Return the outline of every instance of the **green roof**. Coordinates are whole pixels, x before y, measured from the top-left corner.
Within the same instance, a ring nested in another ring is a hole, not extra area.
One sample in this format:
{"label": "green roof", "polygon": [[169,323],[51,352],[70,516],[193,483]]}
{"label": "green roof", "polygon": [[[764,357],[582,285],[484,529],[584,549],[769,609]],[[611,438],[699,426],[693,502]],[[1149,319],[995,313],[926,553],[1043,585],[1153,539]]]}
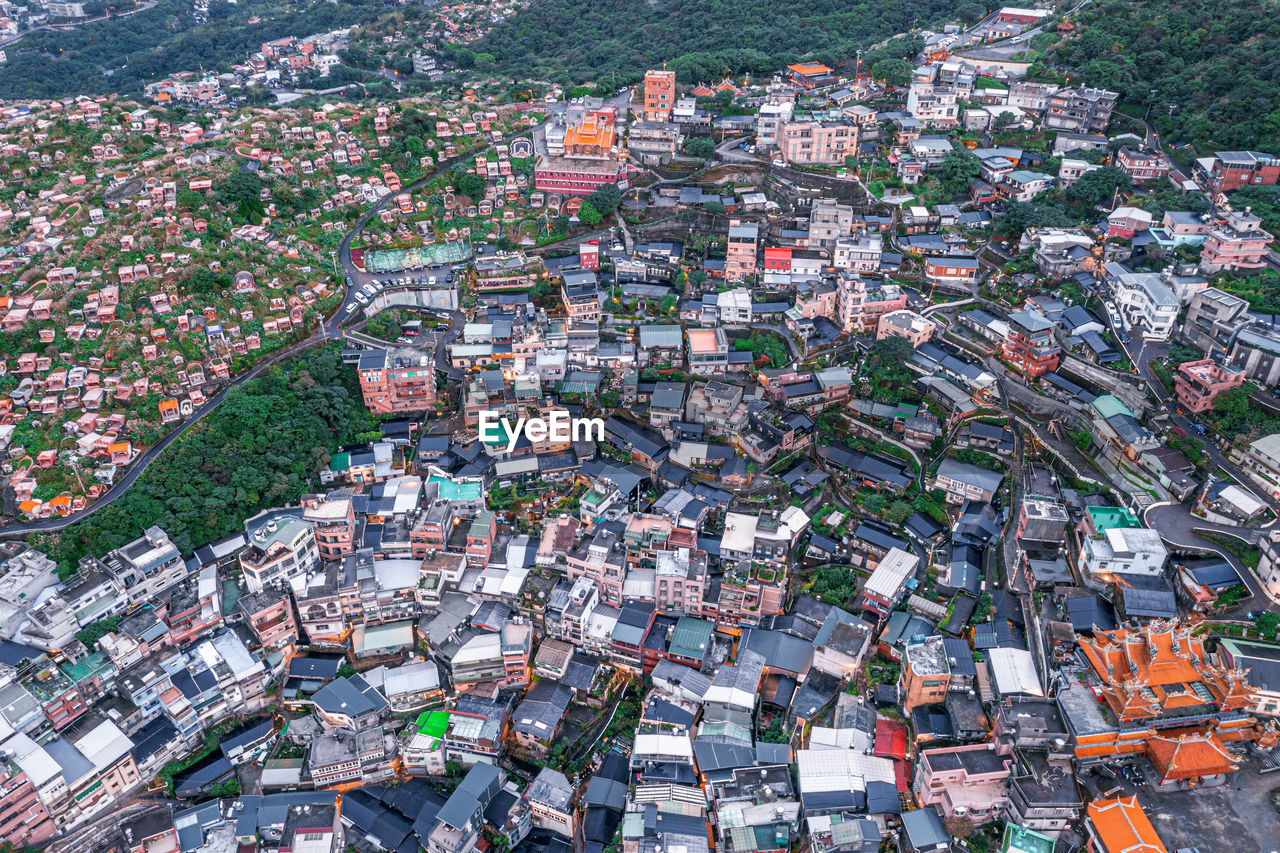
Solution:
{"label": "green roof", "polygon": [[1007,822],[1001,849],[1002,853],[1052,853],[1055,841],[1047,836],[1032,830]]}
{"label": "green roof", "polygon": [[1096,530],[1100,533],[1112,529],[1121,529],[1140,528],[1141,524],[1135,514],[1127,508],[1108,506],[1092,506],[1086,508]]}
{"label": "green roof", "polygon": [[669,653],[691,659],[704,660],[709,648],[714,626],[712,622],[692,617],[684,616],[679,619],[673,631],[669,647]]}
{"label": "green roof", "polygon": [[439,495],[441,499],[452,501],[473,501],[478,500],[481,494],[481,484],[477,481],[457,482],[448,478],[433,474],[426,482],[439,484]]}
{"label": "green roof", "polygon": [[1105,420],[1119,414],[1125,414],[1132,417],[1133,413],[1123,402],[1113,395],[1104,395],[1096,398],[1091,404],[1096,413]]}
{"label": "green roof", "polygon": [[95,651],[74,663],[64,664],[61,668],[65,675],[72,681],[78,684],[93,675],[113,666],[111,659],[103,651]]}
{"label": "green roof", "polygon": [[417,719],[415,723],[416,729],[419,733],[442,739],[447,729],[450,717],[448,711],[424,711]]}
{"label": "green roof", "polygon": [[347,471],[350,467],[350,454],[345,452],[331,455],[330,470],[336,472]]}

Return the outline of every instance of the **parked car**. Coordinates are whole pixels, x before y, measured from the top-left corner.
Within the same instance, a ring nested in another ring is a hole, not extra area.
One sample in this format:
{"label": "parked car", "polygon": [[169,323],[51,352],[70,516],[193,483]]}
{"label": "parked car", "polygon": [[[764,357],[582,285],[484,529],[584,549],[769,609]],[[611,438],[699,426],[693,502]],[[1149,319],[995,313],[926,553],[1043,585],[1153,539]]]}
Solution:
{"label": "parked car", "polygon": [[354,312],[358,308],[357,304],[354,302],[346,305],[345,309],[345,313],[349,314]]}

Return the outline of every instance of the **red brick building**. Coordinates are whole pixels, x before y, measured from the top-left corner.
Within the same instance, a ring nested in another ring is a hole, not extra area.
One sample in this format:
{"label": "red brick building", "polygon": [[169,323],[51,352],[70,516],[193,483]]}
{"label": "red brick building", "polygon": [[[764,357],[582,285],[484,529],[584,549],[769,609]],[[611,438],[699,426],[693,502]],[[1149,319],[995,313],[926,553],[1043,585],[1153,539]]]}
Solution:
{"label": "red brick building", "polygon": [[1251,151],[1226,151],[1216,152],[1210,167],[1209,179],[1214,192],[1229,192],[1244,186],[1275,185],[1280,179],[1280,155],[1276,155]]}
{"label": "red brick building", "polygon": [[1036,311],[1024,310],[1010,315],[1007,336],[1002,345],[1002,355],[1028,376],[1037,377],[1057,369],[1061,350],[1054,338],[1054,324]]}

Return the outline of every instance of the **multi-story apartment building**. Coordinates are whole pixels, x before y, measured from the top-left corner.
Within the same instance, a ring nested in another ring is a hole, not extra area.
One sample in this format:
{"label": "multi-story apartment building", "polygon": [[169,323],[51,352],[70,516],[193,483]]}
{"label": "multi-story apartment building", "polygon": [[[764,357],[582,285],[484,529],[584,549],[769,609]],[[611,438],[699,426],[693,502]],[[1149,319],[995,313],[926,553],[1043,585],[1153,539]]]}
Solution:
{"label": "multi-story apartment building", "polygon": [[688,366],[691,373],[701,376],[723,374],[730,369],[728,340],[723,328],[718,326],[712,329],[688,329],[686,333],[688,346]]}
{"label": "multi-story apartment building", "polygon": [[1038,377],[1057,369],[1061,348],[1057,345],[1054,335],[1055,324],[1036,311],[1025,310],[1013,313],[1009,318],[1007,335],[1002,345],[1002,354],[1029,377]]}
{"label": "multi-story apartment building", "polygon": [[485,510],[477,514],[467,530],[465,544],[465,556],[469,565],[482,567],[487,565],[492,554],[492,550],[497,531],[496,518],[491,511]]}
{"label": "multi-story apartment building", "polygon": [[880,315],[876,327],[876,338],[899,337],[906,339],[915,347],[931,339],[937,329],[937,324],[921,315],[909,310],[904,309],[893,311]]}
{"label": "multi-story apartment building", "polygon": [[353,503],[350,498],[342,497],[328,499],[320,496],[304,496],[302,503],[304,509],[303,520],[312,525],[321,560],[336,560],[354,553],[354,534],[357,526]]}
{"label": "multi-story apartment building", "polygon": [[292,595],[287,587],[272,585],[259,592],[242,595],[236,604],[251,631],[263,647],[275,649],[295,643],[298,638],[298,628],[294,617]]}
{"label": "multi-story apartment building", "polygon": [[1103,133],[1107,128],[1111,114],[1118,100],[1118,93],[1086,87],[1074,87],[1060,90],[1049,97],[1046,109],[1045,126],[1050,129],[1075,133]]}
{"label": "multi-story apartment building", "polygon": [[530,809],[534,826],[555,832],[567,838],[573,838],[575,833],[575,788],[563,774],[553,768],[542,768],[524,792],[524,798]]}
{"label": "multi-story apartment building", "polygon": [[1225,270],[1233,271],[1260,268],[1264,266],[1269,244],[1275,238],[1261,228],[1261,219],[1247,208],[1242,211],[1233,211],[1228,214],[1226,222],[1211,229],[1203,244],[1200,267],[1205,273],[1213,273]]}
{"label": "multi-story apartment building", "polygon": [[883,249],[883,237],[878,234],[864,234],[857,237],[842,237],[836,240],[832,258],[832,265],[838,269],[845,270],[858,274],[876,274],[881,268]]}
{"label": "multi-story apartment building", "polygon": [[1014,752],[1015,767],[1009,790],[1008,812],[1010,819],[1025,828],[1054,837],[1060,834],[1078,819],[1084,805],[1072,765],[1068,762],[1051,762],[1045,753],[1018,750]]}
{"label": "multi-story apartment building", "polygon": [[1192,296],[1185,319],[1178,329],[1179,338],[1206,353],[1226,353],[1231,347],[1233,339],[1249,322],[1248,312],[1249,304],[1246,300],[1214,287],[1209,287],[1198,292]]}
{"label": "multi-story apartment building", "polygon": [[1208,172],[1208,181],[1213,193],[1227,193],[1245,186],[1274,185],[1280,180],[1280,155],[1251,151],[1220,151],[1214,153]]}
{"label": "multi-story apartment building", "polygon": [[809,246],[828,246],[845,237],[850,235],[853,222],[853,209],[851,205],[841,203],[832,198],[822,198],[813,200],[810,211],[808,241]]}
{"label": "multi-story apartment building", "polygon": [[1170,173],[1171,165],[1162,152],[1131,148],[1123,145],[1116,153],[1116,166],[1126,173],[1136,184],[1165,177]]}
{"label": "multi-story apartment building", "polygon": [[790,122],[794,113],[794,101],[789,98],[771,96],[768,100],[758,108],[756,119],[756,146],[764,148],[776,148],[779,144],[780,130],[786,123]]}
{"label": "multi-story apartment building", "polygon": [[843,331],[853,334],[864,334],[876,329],[881,317],[887,314],[906,309],[906,295],[897,284],[870,286],[860,276],[842,271],[837,280],[837,322]]}
{"label": "multi-story apartment building", "polygon": [[907,97],[906,110],[914,118],[927,125],[942,126],[953,126],[959,123],[959,107],[957,102],[960,94],[954,86],[938,80],[938,66],[928,65],[917,68]]}
{"label": "multi-story apartment building", "polygon": [[1160,574],[1168,555],[1157,531],[1142,528],[1135,517],[1128,511],[1113,507],[1089,507],[1080,526],[1080,544],[1079,555],[1081,572],[1085,577],[1107,584],[1117,576],[1130,575],[1154,576]]}
{"label": "multi-story apartment building", "polygon": [[268,521],[250,535],[250,544],[239,554],[239,563],[250,592],[260,592],[269,584],[276,581],[287,582],[318,569],[320,564],[320,554],[311,526],[302,520],[288,516]]}
{"label": "multi-story apartment building", "polygon": [[11,753],[0,766],[0,837],[19,848],[38,847],[55,834],[57,830],[33,780],[16,760],[17,750],[16,745],[2,747]]}
{"label": "multi-story apartment building", "polygon": [[436,398],[436,381],[432,354],[406,348],[390,350],[369,350],[360,354],[357,368],[364,404],[374,414],[391,414],[422,411],[434,405]]}
{"label": "multi-story apartment building", "polygon": [[566,576],[571,581],[576,581],[580,578],[589,578],[596,583],[601,599],[612,604],[621,604],[626,561],[626,551],[617,534],[603,526],[597,528],[591,539],[585,540],[566,555]]}
{"label": "multi-story apartment building", "polygon": [[757,254],[759,235],[759,226],[755,223],[732,218],[729,223],[725,273],[727,280],[739,281],[755,274],[757,267]]}
{"label": "multi-story apartment building", "polygon": [[977,825],[999,817],[1008,803],[1008,781],[1011,775],[1012,757],[998,755],[987,743],[964,746],[923,750],[917,763],[914,784],[916,796],[922,807],[937,806],[946,818],[966,818]]}
{"label": "multi-story apartment building", "polygon": [[947,654],[942,637],[932,637],[919,642],[909,642],[904,648],[899,686],[904,710],[909,713],[919,706],[943,703],[950,688],[950,669]]}
{"label": "multi-story apartment building", "polygon": [[830,165],[843,164],[846,157],[857,155],[858,127],[841,122],[819,121],[792,121],[782,125],[778,135],[778,147],[783,157],[790,163],[806,165]]}
{"label": "multi-story apartment building", "polygon": [[575,323],[596,322],[601,316],[600,294],[596,274],[590,270],[565,270],[562,274],[561,297],[571,322]]}
{"label": "multi-story apartment building", "polygon": [[136,606],[150,601],[166,590],[174,586],[187,576],[187,569],[179,551],[162,528],[154,526],[147,529],[142,537],[110,552],[100,564],[112,578],[129,606]]}
{"label": "multi-story apartment building", "polygon": [[1242,385],[1245,379],[1245,373],[1242,369],[1227,365],[1220,365],[1209,358],[1180,364],[1175,379],[1175,390],[1179,401],[1189,412],[1198,413],[1212,409],[1215,399],[1222,393]]}
{"label": "multi-story apartment building", "polygon": [[1134,273],[1125,271],[1120,274],[1115,284],[1115,301],[1126,327],[1137,330],[1145,339],[1161,341],[1168,339],[1176,322],[1180,307],[1180,300],[1162,276],[1157,273]]}
{"label": "multi-story apartment building", "polygon": [[644,77],[644,115],[647,120],[664,122],[669,121],[676,102],[676,73],[672,71],[655,69],[647,71]]}

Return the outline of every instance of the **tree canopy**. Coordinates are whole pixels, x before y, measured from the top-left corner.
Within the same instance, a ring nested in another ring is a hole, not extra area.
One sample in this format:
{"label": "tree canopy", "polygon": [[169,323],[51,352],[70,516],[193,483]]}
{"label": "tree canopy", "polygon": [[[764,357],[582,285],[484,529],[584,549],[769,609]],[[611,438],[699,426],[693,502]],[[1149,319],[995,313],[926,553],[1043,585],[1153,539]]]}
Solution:
{"label": "tree canopy", "polygon": [[[969,0],[906,0],[884,3],[864,1],[842,4],[821,0],[803,0],[783,5],[763,0],[535,0],[527,7],[495,26],[475,47],[492,53],[503,76],[523,76],[569,83],[606,80],[617,86],[637,81],[645,68],[658,67],[663,61],[684,82],[711,81],[732,73],[766,73],[809,56],[830,65],[853,60],[857,51],[915,28],[959,17],[975,22],[987,8]],[[910,43],[896,40],[888,57],[902,59]],[[863,57],[867,63],[886,58],[878,53]]]}
{"label": "tree canopy", "polygon": [[1098,0],[1083,7],[1074,21],[1075,33],[1049,50],[1048,62],[1075,70],[1071,76],[1094,86],[1119,91],[1122,101],[1152,106],[1150,118],[1169,142],[1191,141],[1203,151],[1241,149],[1276,151],[1280,130],[1280,20],[1273,7],[1244,0],[1205,0],[1192,4],[1172,4],[1158,0]]}
{"label": "tree canopy", "polygon": [[81,555],[101,555],[138,537],[148,526],[161,525],[183,553],[240,529],[244,519],[266,508],[296,503],[318,472],[328,464],[329,454],[374,427],[373,419],[364,407],[354,371],[342,364],[339,346],[308,352],[233,389],[215,411],[163,452],[124,495],[57,535],[55,540],[42,542],[63,571],[73,570]]}

